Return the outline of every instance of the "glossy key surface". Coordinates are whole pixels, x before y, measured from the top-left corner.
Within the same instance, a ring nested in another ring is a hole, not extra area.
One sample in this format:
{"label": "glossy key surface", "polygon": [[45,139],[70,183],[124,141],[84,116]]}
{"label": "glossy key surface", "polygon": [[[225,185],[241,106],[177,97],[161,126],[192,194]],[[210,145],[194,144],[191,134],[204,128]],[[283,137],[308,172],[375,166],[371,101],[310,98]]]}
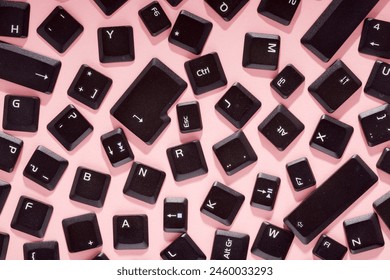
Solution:
{"label": "glossy key surface", "polygon": [[242,233],[224,230],[216,230],[214,238],[212,251],[210,259],[213,260],[246,260],[247,256],[248,249],[249,243],[249,235]]}
{"label": "glossy key surface", "polygon": [[59,250],[59,246],[57,241],[40,241],[36,242],[31,242],[23,244],[24,259],[27,260],[59,260],[60,258]]}
{"label": "glossy key surface", "polygon": [[330,237],[324,234],[318,239],[318,240],[316,244],[313,249],[313,254],[319,258],[323,260],[342,260],[347,252],[347,247],[346,247]]}

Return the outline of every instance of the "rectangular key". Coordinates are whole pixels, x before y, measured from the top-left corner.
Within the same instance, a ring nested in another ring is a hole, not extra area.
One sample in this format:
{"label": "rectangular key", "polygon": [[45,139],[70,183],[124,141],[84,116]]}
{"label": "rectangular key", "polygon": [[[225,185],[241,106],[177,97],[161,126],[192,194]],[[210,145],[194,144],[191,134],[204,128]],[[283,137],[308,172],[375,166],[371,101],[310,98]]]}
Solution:
{"label": "rectangular key", "polygon": [[368,14],[371,10],[380,0],[334,0],[329,5],[301,39],[301,43],[323,61],[328,62],[334,55]]}
{"label": "rectangular key", "polygon": [[0,233],[0,260],[5,260],[8,248],[9,240],[9,235],[5,233],[1,232]]}
{"label": "rectangular key", "polygon": [[57,241],[40,241],[36,242],[32,242],[23,244],[24,259],[27,260],[58,260],[60,259],[59,254],[59,246]]}
{"label": "rectangular key", "polygon": [[364,23],[360,41],[359,46],[359,52],[370,55],[386,58],[390,58],[390,22],[386,21],[379,20],[371,18],[367,18]]}
{"label": "rectangular key", "polygon": [[8,183],[4,181],[0,180],[0,215],[6,202],[9,194],[11,190],[11,185]]}
{"label": "rectangular key", "polygon": [[164,232],[187,232],[188,216],[188,201],[186,198],[178,197],[168,197],[164,199],[163,227]]}
{"label": "rectangular key", "polygon": [[0,170],[3,170],[7,172],[12,172],[15,166],[20,154],[21,150],[23,146],[23,141],[20,139],[7,134],[6,133],[0,132]]}
{"label": "rectangular key", "polygon": [[322,260],[342,260],[347,252],[347,248],[346,247],[335,240],[324,234],[320,237],[312,251],[315,256]]}
{"label": "rectangular key", "polygon": [[341,214],[366,192],[378,179],[376,175],[357,154],[355,155],[342,166],[330,177],[286,217],[284,219],[285,224],[289,227],[302,243],[308,244]]}
{"label": "rectangular key", "polygon": [[205,0],[206,3],[220,16],[226,21],[230,21],[249,1],[250,0],[227,0],[229,1],[223,0]]}
{"label": "rectangular key", "polygon": [[205,260],[206,258],[205,254],[202,251],[187,233],[183,233],[169,245],[160,253],[161,258],[165,260]]}
{"label": "rectangular key", "polygon": [[27,37],[28,35],[29,24],[30,12],[30,4],[22,2],[12,1],[0,1],[0,36],[19,37]]}
{"label": "rectangular key", "polygon": [[377,213],[383,221],[386,226],[390,229],[390,192],[388,192],[373,202],[373,207]]}
{"label": "rectangular key", "polygon": [[2,42],[0,42],[0,78],[41,92],[49,94],[53,92],[61,66],[61,62],[47,57],[21,48],[13,45]]}
{"label": "rectangular key", "polygon": [[377,60],[373,66],[370,75],[364,88],[364,92],[371,96],[375,97],[384,101],[390,104],[390,64],[379,60]]}
{"label": "rectangular key", "polygon": [[386,142],[390,140],[390,104],[385,104],[378,107],[369,110],[359,114],[359,121],[361,125],[362,130],[367,142],[368,146],[372,147]]}

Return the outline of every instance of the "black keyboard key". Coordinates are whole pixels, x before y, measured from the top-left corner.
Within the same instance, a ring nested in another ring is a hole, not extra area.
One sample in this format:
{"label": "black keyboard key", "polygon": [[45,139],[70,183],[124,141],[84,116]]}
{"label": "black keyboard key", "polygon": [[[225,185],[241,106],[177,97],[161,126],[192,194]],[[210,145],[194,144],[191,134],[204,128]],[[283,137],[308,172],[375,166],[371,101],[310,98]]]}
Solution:
{"label": "black keyboard key", "polygon": [[378,248],[384,246],[384,241],[379,222],[377,214],[373,213],[346,220],[343,224],[349,248],[351,253],[355,254]]}
{"label": "black keyboard key", "polygon": [[105,63],[118,62],[133,61],[135,58],[134,37],[133,32],[133,28],[130,26],[114,26],[110,27],[104,27],[98,29],[98,40],[99,58],[100,62]]}
{"label": "black keyboard key", "polygon": [[5,171],[8,172],[12,172],[15,166],[20,154],[21,150],[23,146],[23,141],[20,139],[2,132],[0,130],[0,169]]}
{"label": "black keyboard key", "polygon": [[121,128],[117,128],[112,131],[105,134],[101,136],[101,141],[108,158],[111,163],[112,167],[117,167],[129,162],[134,159],[134,155],[125,134]]}
{"label": "black keyboard key", "polygon": [[292,64],[288,64],[271,82],[270,84],[272,89],[274,89],[282,98],[286,99],[297,90],[298,87],[304,82],[305,78]]}
{"label": "black keyboard key", "polygon": [[309,86],[308,90],[319,103],[330,113],[334,112],[336,110],[361,87],[362,83],[356,75],[340,60],[336,60],[320,77]]}
{"label": "black keyboard key", "polygon": [[5,233],[1,232],[0,233],[0,260],[5,260],[8,248],[9,240],[9,235]]}
{"label": "black keyboard key", "polygon": [[196,58],[189,61],[185,62],[184,66],[191,85],[194,93],[197,95],[199,95],[221,87],[227,85],[227,79],[224,72],[221,62],[217,53],[213,52]]}
{"label": "black keyboard key", "polygon": [[30,13],[30,5],[24,2],[4,1],[0,1],[0,20],[1,18],[0,27],[0,36],[19,37],[23,37],[23,38],[28,36],[29,25]]}
{"label": "black keyboard key", "polygon": [[380,144],[390,140],[390,104],[386,104],[375,108],[359,114],[359,120],[364,134],[367,142],[368,146],[372,147]]}
{"label": "black keyboard key", "polygon": [[9,194],[11,190],[11,185],[8,183],[4,181],[0,180],[0,215],[6,202]]}
{"label": "black keyboard key", "polygon": [[82,167],[78,167],[75,176],[70,193],[69,197],[73,200],[99,208],[103,207],[111,179],[111,176],[97,171]]}
{"label": "black keyboard key", "polygon": [[269,18],[284,25],[288,26],[292,20],[300,3],[300,0],[261,0],[257,10],[261,14]]}
{"label": "black keyboard key", "polygon": [[212,29],[213,25],[212,23],[202,18],[187,11],[182,10],[178,16],[175,22],[168,39],[169,42],[192,53],[197,54],[201,53]]}
{"label": "black keyboard key", "polygon": [[127,128],[143,141],[150,145],[154,142],[164,129],[170,122],[167,112],[172,105],[179,97],[187,87],[187,83],[178,76],[157,58],[154,57],[123,95],[109,112]]}
{"label": "black keyboard key", "polygon": [[242,65],[243,67],[248,68],[268,70],[275,70],[278,68],[280,48],[280,38],[278,35],[266,34],[255,33],[246,33],[245,37],[243,54]]}
{"label": "black keyboard key", "polygon": [[225,225],[230,226],[235,218],[243,203],[245,198],[242,194],[226,186],[219,182],[214,182],[201,207],[200,211],[204,214],[210,217]]}
{"label": "black keyboard key", "polygon": [[127,195],[135,198],[150,204],[155,204],[160,192],[166,176],[165,172],[151,167],[138,162],[134,162],[130,171],[123,190],[123,193]]}
{"label": "black keyboard key", "polygon": [[359,198],[372,186],[377,182],[378,178],[375,174],[358,155],[355,155],[345,163],[319,187],[315,190],[304,200],[289,214],[284,219],[284,223],[289,227],[302,243],[307,244],[311,241]]}
{"label": "black keyboard key", "polygon": [[387,102],[390,103],[390,64],[380,61],[376,61],[366,84],[364,88],[365,93],[372,96]]}
{"label": "black keyboard key", "polygon": [[53,207],[52,206],[36,200],[29,198],[25,196],[21,196],[20,198],[13,217],[11,223],[12,228],[20,231],[40,238],[44,236],[49,222],[53,211]]}
{"label": "black keyboard key", "polygon": [[274,176],[263,173],[259,173],[257,176],[250,203],[251,206],[265,210],[269,211],[273,210],[281,181],[279,177]]}
{"label": "black keyboard key", "polygon": [[184,144],[169,148],[166,151],[168,159],[172,172],[175,181],[182,181],[205,174],[209,171],[207,165],[200,142],[198,140],[190,142]]}
{"label": "black keyboard key", "polygon": [[101,252],[95,256],[92,260],[109,260],[109,259],[105,253]]}
{"label": "black keyboard key", "polygon": [[112,15],[115,12],[123,5],[128,1],[126,0],[94,0],[94,1],[104,13],[108,16]]}
{"label": "black keyboard key", "polygon": [[169,19],[161,6],[158,1],[154,1],[149,4],[141,9],[138,13],[141,19],[152,36],[156,36],[160,34],[171,27],[171,23]]}
{"label": "black keyboard key", "polygon": [[148,218],[146,215],[130,215],[126,216],[114,216],[113,219],[114,248],[118,250],[137,249],[145,249],[149,247]]}
{"label": "black keyboard key", "polygon": [[379,20],[371,18],[367,18],[364,22],[360,41],[359,46],[359,52],[379,57],[386,58],[390,58],[390,22],[386,21]]}
{"label": "black keyboard key", "polygon": [[188,216],[188,200],[185,198],[172,197],[164,198],[163,226],[164,232],[187,232]]}
{"label": "black keyboard key", "polygon": [[59,246],[57,241],[39,241],[41,242],[36,242],[26,243],[23,245],[24,259],[25,260],[58,260],[60,259],[59,252]]}
{"label": "black keyboard key", "polygon": [[326,235],[322,235],[318,240],[314,248],[313,249],[313,254],[319,258],[323,260],[342,260],[347,252],[347,248],[343,245]]}
{"label": "black keyboard key", "polygon": [[26,166],[23,172],[23,175],[31,180],[36,183],[49,190],[53,190],[57,185],[59,181],[63,175],[69,164],[67,160],[43,146],[38,146],[31,157]]}
{"label": "black keyboard key", "polygon": [[216,230],[213,244],[211,256],[210,260],[246,260],[247,256],[248,249],[249,243],[249,235],[241,233],[223,230]]}
{"label": "black keyboard key", "polygon": [[69,105],[57,115],[47,126],[47,128],[52,135],[69,151],[73,150],[76,146],[80,144],[93,130],[93,126],[89,123],[73,105]]}
{"label": "black keyboard key", "polygon": [[221,98],[215,106],[215,109],[230,122],[237,128],[242,128],[249,120],[258,110],[261,106],[261,102],[244,87],[240,83],[236,82],[232,86]]}
{"label": "black keyboard key", "polygon": [[7,43],[0,42],[0,65],[7,65],[7,67],[0,67],[0,78],[38,91],[49,94],[53,92],[61,66],[61,62],[50,58],[21,48]]}
{"label": "black keyboard key", "polygon": [[205,0],[205,2],[219,15],[226,21],[230,21],[249,1],[249,0]]}
{"label": "black keyboard key", "polygon": [[282,151],[286,149],[305,128],[304,124],[299,121],[284,105],[280,104],[270,113],[258,127],[258,129],[278,150]]}
{"label": "black keyboard key", "polygon": [[251,250],[252,254],[267,260],[284,260],[286,257],[290,248],[292,242],[294,238],[294,234],[288,230],[281,228],[267,222],[263,222],[258,232],[255,240],[252,246]]}
{"label": "black keyboard key", "polygon": [[165,260],[205,260],[206,258],[205,254],[201,250],[197,245],[191,238],[187,233],[184,233],[176,239],[167,247],[160,253],[161,258]]}
{"label": "black keyboard key", "polygon": [[50,14],[42,23],[37,29],[37,33],[51,45],[55,49],[60,53],[64,53],[70,46],[79,36],[84,30],[83,26],[75,19],[65,10],[61,6],[57,6]]}
{"label": "black keyboard key", "polygon": [[99,247],[103,244],[98,222],[96,215],[97,214],[91,213],[81,215],[67,218],[62,221],[62,224],[67,245],[69,252],[73,253]]}
{"label": "black keyboard key", "polygon": [[200,107],[198,102],[196,101],[191,101],[189,102],[188,102],[177,104],[176,108],[179,127],[181,133],[188,133],[202,130],[203,126],[202,121]]}
{"label": "black keyboard key", "polygon": [[288,173],[291,182],[295,191],[300,191],[313,186],[316,184],[316,181],[313,173],[307,158],[304,157],[293,161],[286,164],[287,173]]}
{"label": "black keyboard key", "polygon": [[383,221],[386,226],[390,229],[390,192],[388,192],[373,202],[373,206],[376,212],[380,217]]}
{"label": "black keyboard key", "polygon": [[6,95],[4,99],[3,124],[3,128],[7,130],[21,131],[30,132],[35,132],[38,130],[39,120],[40,104],[40,100],[38,97],[24,96]]}
{"label": "black keyboard key", "polygon": [[320,120],[316,128],[310,141],[310,146],[333,157],[337,158],[341,158],[346,148],[353,133],[354,129],[353,127],[329,116],[323,115]]}
{"label": "black keyboard key", "polygon": [[376,165],[377,168],[380,169],[385,172],[389,174],[390,174],[390,148],[388,147],[384,149],[383,152]]}
{"label": "black keyboard key", "polygon": [[167,0],[167,1],[171,6],[175,7],[179,5],[183,0]]}

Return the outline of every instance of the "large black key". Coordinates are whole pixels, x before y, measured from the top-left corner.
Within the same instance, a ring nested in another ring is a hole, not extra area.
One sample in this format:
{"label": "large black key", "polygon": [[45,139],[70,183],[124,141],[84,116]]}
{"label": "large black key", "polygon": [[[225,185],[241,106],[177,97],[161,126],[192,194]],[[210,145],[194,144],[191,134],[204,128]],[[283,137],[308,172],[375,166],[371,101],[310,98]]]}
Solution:
{"label": "large black key", "polygon": [[12,172],[15,166],[20,154],[21,150],[23,146],[23,141],[20,139],[7,134],[0,131],[0,169],[5,171],[8,172]]}
{"label": "large black key", "polygon": [[188,216],[188,200],[185,198],[172,197],[164,198],[164,211],[163,215],[164,215],[163,222],[164,232],[187,232]]}
{"label": "large black key", "polygon": [[8,183],[1,180],[0,181],[0,215],[6,202],[11,189],[11,185]]}
{"label": "large black key", "polygon": [[388,228],[390,229],[390,192],[388,192],[373,202],[373,206],[376,212],[380,217]]}
{"label": "large black key", "polygon": [[250,0],[205,0],[206,3],[218,14],[226,21],[230,21],[249,1]]}
{"label": "large black key", "polygon": [[152,36],[156,36],[160,34],[171,27],[171,23],[169,19],[159,3],[160,2],[154,1],[149,4],[140,10],[138,13],[141,19]]}
{"label": "large black key", "polygon": [[154,57],[123,95],[112,108],[110,112],[114,117],[143,141],[150,145],[154,142],[164,129],[170,122],[167,111],[183,92],[187,88],[187,83],[183,80],[158,59]]}
{"label": "large black key", "polygon": [[146,215],[130,215],[126,216],[113,216],[113,228],[114,244],[114,248],[118,250],[137,249],[145,249],[149,247],[148,218]]}
{"label": "large black key", "polygon": [[3,128],[7,130],[21,131],[30,132],[35,132],[38,130],[39,118],[40,104],[40,100],[38,97],[24,96],[6,95],[4,99],[3,124]]}
{"label": "large black key", "polygon": [[316,184],[316,181],[311,168],[309,162],[304,156],[303,158],[298,159],[288,163],[286,165],[287,172],[289,176],[291,182],[295,191],[300,191],[313,186]]}
{"label": "large black key", "polygon": [[330,4],[301,39],[301,43],[323,61],[328,62],[372,9],[380,0],[333,0]]}
{"label": "large black key", "polygon": [[59,252],[59,246],[57,241],[39,241],[41,242],[36,242],[26,243],[23,245],[24,259],[27,260],[58,260],[60,259]]}
{"label": "large black key", "polygon": [[49,94],[53,92],[61,66],[61,62],[38,54],[7,43],[0,42],[0,78],[26,87]]}
{"label": "large black key", "polygon": [[380,169],[385,172],[389,174],[390,174],[390,148],[388,147],[384,149],[383,152],[376,165],[378,169]]}
{"label": "large black key", "polygon": [[390,64],[380,61],[376,61],[373,67],[364,89],[365,93],[372,96],[382,100],[390,104]]}
{"label": "large black key", "polygon": [[94,0],[95,2],[104,13],[108,16],[110,16],[111,15],[123,5],[128,1],[126,0]]}
{"label": "large black key", "polygon": [[24,2],[4,1],[0,1],[0,36],[19,37],[27,37],[28,35],[29,24],[30,12],[30,5]]}
{"label": "large black key", "polygon": [[313,249],[313,254],[319,258],[323,260],[342,260],[347,252],[347,248],[343,245],[331,238],[326,235],[322,235],[318,240],[314,248]]}
{"label": "large black key", "polygon": [[288,64],[271,82],[270,84],[273,89],[283,98],[286,99],[304,82],[305,78],[292,64]]}
{"label": "large black key", "polygon": [[223,230],[216,230],[213,244],[211,256],[210,260],[246,260],[249,243],[249,235],[241,233]]}
{"label": "large black key", "polygon": [[161,258],[165,260],[205,260],[206,258],[205,254],[201,250],[197,245],[191,238],[187,233],[184,233],[176,239],[167,247],[160,253]]}
{"label": "large black key", "polygon": [[284,25],[289,25],[295,14],[298,7],[300,3],[300,0],[261,0],[257,10],[261,14],[269,18]]}
{"label": "large black key", "polygon": [[390,58],[390,22],[386,21],[379,20],[371,18],[367,18],[364,23],[360,41],[359,46],[359,52],[380,57],[386,58]]}
{"label": "large black key", "polygon": [[9,235],[5,233],[1,232],[0,233],[0,260],[5,260],[8,248],[9,240]]}
{"label": "large black key", "polygon": [[311,241],[369,189],[379,178],[358,155],[355,155],[343,165],[320,186],[314,191],[284,219],[285,224],[289,227],[302,243],[307,244]]}
{"label": "large black key", "polygon": [[134,159],[134,155],[125,134],[121,128],[117,128],[112,131],[105,134],[101,136],[101,141],[108,158],[110,161],[113,167],[117,167],[122,165],[133,160]]}
{"label": "large black key", "polygon": [[186,102],[178,104],[177,104],[176,108],[179,127],[181,133],[188,133],[202,130],[203,126],[202,121],[200,107],[198,102],[196,101],[188,101],[190,102]]}
{"label": "large black key", "polygon": [[368,145],[371,147],[375,146],[390,140],[390,104],[386,104],[375,108],[359,114],[359,120],[364,134]]}
{"label": "large black key", "polygon": [[254,207],[270,211],[273,209],[276,199],[281,181],[279,177],[274,176],[262,173],[259,173],[257,176],[250,203]]}

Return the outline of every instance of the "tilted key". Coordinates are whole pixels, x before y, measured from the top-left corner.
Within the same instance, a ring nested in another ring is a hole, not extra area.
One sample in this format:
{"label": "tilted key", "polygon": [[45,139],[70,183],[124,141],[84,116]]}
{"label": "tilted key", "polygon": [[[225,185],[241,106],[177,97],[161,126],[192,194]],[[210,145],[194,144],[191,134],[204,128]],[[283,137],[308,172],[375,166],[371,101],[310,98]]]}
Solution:
{"label": "tilted key", "polygon": [[380,169],[389,174],[390,174],[390,148],[388,147],[384,149],[382,154],[380,158],[378,160],[377,165],[376,165],[378,169]]}
{"label": "tilted key", "polygon": [[230,21],[249,1],[250,0],[205,0],[206,3],[219,15],[226,21]]}
{"label": "tilted key", "polygon": [[12,172],[15,166],[20,154],[21,150],[23,146],[23,141],[20,139],[7,134],[2,132],[0,132],[0,169],[5,171],[8,172]]}
{"label": "tilted key", "polygon": [[316,183],[316,181],[309,163],[308,159],[304,157],[299,159],[298,159],[288,163],[286,165],[287,172],[289,176],[291,182],[295,191],[300,191],[307,188],[314,186]]}
{"label": "tilted key", "polygon": [[27,260],[58,260],[60,259],[59,254],[59,246],[57,241],[41,241],[37,242],[32,242],[23,244],[24,259]]}
{"label": "tilted key", "polygon": [[288,64],[271,82],[270,84],[272,89],[274,89],[282,98],[286,99],[304,82],[305,78],[292,64]]}
{"label": "tilted key", "polygon": [[249,235],[241,233],[223,230],[216,230],[214,238],[213,246],[210,260],[246,260],[249,243]]}
{"label": "tilted key", "polygon": [[4,181],[0,180],[0,215],[6,202],[9,194],[11,190],[11,185],[8,183]]}
{"label": "tilted key", "polygon": [[261,14],[269,18],[284,25],[289,25],[293,18],[300,3],[300,0],[261,0],[257,10]]}
{"label": "tilted key", "polygon": [[0,260],[5,260],[8,248],[9,240],[9,235],[5,233],[1,232],[0,233]]}
{"label": "tilted key", "polygon": [[373,202],[373,206],[376,212],[380,217],[388,228],[390,229],[390,192],[388,192]]}
{"label": "tilted key", "polygon": [[380,61],[376,61],[371,71],[370,75],[364,88],[364,92],[372,96],[382,100],[390,104],[390,64]]}
{"label": "tilted key", "polygon": [[326,235],[322,235],[318,240],[314,248],[313,249],[313,254],[319,258],[323,260],[342,260],[347,252],[347,248],[343,245],[331,238]]}
{"label": "tilted key", "polygon": [[149,4],[140,10],[139,11],[138,13],[141,19],[152,36],[156,36],[160,34],[171,27],[171,23],[165,12],[161,6],[158,1],[154,1]]}
{"label": "tilted key", "polygon": [[176,239],[167,247],[160,253],[161,258],[165,260],[205,260],[206,257],[202,251],[187,233],[184,233]]}
{"label": "tilted key", "polygon": [[385,104],[378,107],[369,110],[359,114],[359,120],[365,137],[367,142],[368,146],[372,147],[380,144],[390,140],[390,104]]}
{"label": "tilted key", "polygon": [[29,24],[30,12],[30,5],[24,2],[10,1],[0,1],[0,36],[19,37],[27,37],[28,35]]}
{"label": "tilted key", "polygon": [[126,0],[94,0],[94,1],[104,13],[108,16],[112,15],[115,12],[123,5],[128,1]]}
{"label": "tilted key", "polygon": [[250,203],[251,206],[269,211],[273,209],[279,189],[280,183],[281,181],[279,177],[274,176],[263,173],[259,173],[257,176]]}
{"label": "tilted key", "polygon": [[380,57],[385,58],[390,58],[390,22],[386,21],[379,20],[371,18],[367,18],[364,23],[361,37],[359,45],[359,52]]}
{"label": "tilted key", "polygon": [[134,155],[131,148],[126,136],[121,128],[117,128],[110,132],[106,133],[101,136],[101,141],[108,158],[113,167],[117,167],[122,165],[133,160],[134,159]]}
{"label": "tilted key", "polygon": [[202,130],[203,126],[202,121],[200,107],[198,102],[196,101],[188,101],[190,102],[186,102],[178,104],[177,104],[176,108],[179,127],[181,133],[188,133]]}

